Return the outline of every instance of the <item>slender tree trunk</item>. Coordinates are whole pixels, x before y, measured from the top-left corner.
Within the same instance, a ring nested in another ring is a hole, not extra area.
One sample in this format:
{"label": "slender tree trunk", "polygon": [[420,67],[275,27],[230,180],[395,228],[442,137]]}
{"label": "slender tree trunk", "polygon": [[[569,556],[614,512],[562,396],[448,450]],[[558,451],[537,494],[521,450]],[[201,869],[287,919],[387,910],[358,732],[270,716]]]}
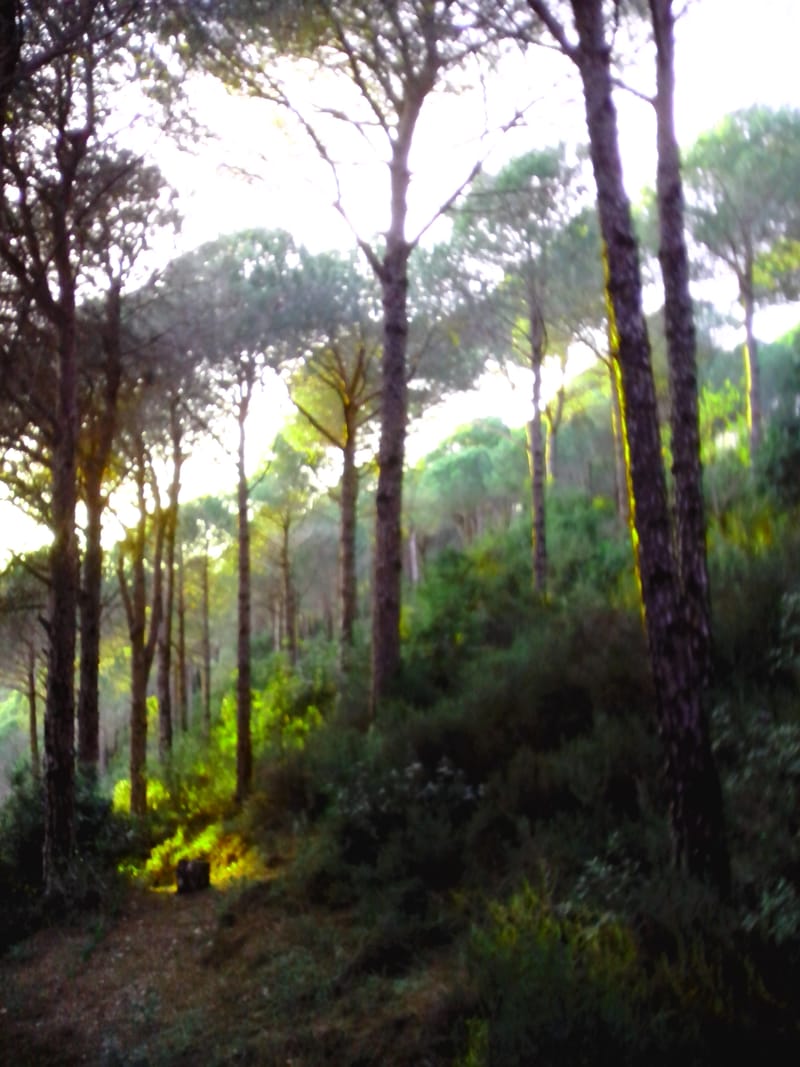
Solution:
{"label": "slender tree trunk", "polygon": [[558,481],[560,471],[558,445],[558,434],[561,426],[566,399],[566,393],[563,384],[557,392],[555,400],[555,409],[550,411],[547,421],[546,458],[545,467],[547,481],[553,485]]}
{"label": "slender tree trunk", "polygon": [[208,547],[207,544],[203,558],[202,581],[202,700],[203,704],[202,717],[204,734],[206,738],[210,738],[211,726],[211,652],[210,629],[210,578],[209,574],[210,566]]}
{"label": "slender tree trunk", "polygon": [[289,654],[290,661],[294,666],[297,661],[297,622],[296,601],[291,569],[290,540],[291,524],[290,520],[284,520],[281,529],[281,541],[280,562],[283,590],[283,596],[286,638],[286,644]]}
{"label": "slender tree trunk", "polygon": [[175,594],[175,550],[180,489],[180,478],[183,459],[181,448],[181,432],[176,411],[178,401],[173,401],[171,409],[171,427],[173,474],[169,490],[168,508],[163,518],[164,526],[165,569],[164,598],[158,640],[157,690],[159,713],[159,755],[162,762],[167,762],[171,755],[173,742],[172,683],[172,634]]}
{"label": "slender tree trunk", "polygon": [[376,499],[375,569],[373,591],[371,718],[375,715],[379,703],[388,694],[400,664],[400,641],[399,632],[402,566],[402,494],[407,412],[406,356],[408,331],[407,314],[407,266],[409,250],[401,233],[391,235],[383,263],[384,344],[382,362],[381,429],[379,455],[379,475]]}
{"label": "slender tree trunk", "polygon": [[656,102],[658,154],[657,191],[660,242],[659,253],[665,296],[665,329],[670,381],[673,472],[681,586],[693,637],[699,688],[706,686],[711,674],[711,612],[706,550],[706,526],[701,467],[696,342],[693,307],[690,292],[690,267],[685,238],[684,201],[679,149],[674,124],[674,19],[671,0],[649,0],[657,53],[657,89]]}
{"label": "slender tree trunk", "polygon": [[78,403],[74,289],[68,264],[69,244],[65,225],[60,235],[62,286],[58,360],[57,427],[52,453],[52,482],[51,515],[53,540],[50,552],[49,644],[45,730],[45,828],[43,866],[46,894],[58,896],[62,893],[68,865],[75,847],[75,704],[74,681],[77,623],[79,558],[76,534]]}
{"label": "slender tree trunk", "polygon": [[103,566],[102,525],[106,501],[103,492],[103,484],[110,458],[117,427],[117,409],[122,376],[121,345],[121,284],[116,280],[107,293],[102,338],[104,357],[103,407],[91,432],[91,440],[83,458],[84,493],[87,521],[80,606],[80,680],[78,700],[78,760],[83,770],[95,774],[100,759],[99,672],[102,608],[102,570]]}
{"label": "slender tree trunk", "polygon": [[418,587],[420,580],[420,566],[416,530],[412,525],[408,535],[409,573],[409,577],[413,588]]}
{"label": "slender tree trunk", "polygon": [[614,472],[614,485],[617,517],[628,527],[631,521],[630,508],[630,496],[627,483],[628,475],[625,453],[625,444],[623,434],[622,411],[621,382],[616,369],[617,353],[612,353],[608,363],[610,382],[611,419]]}
{"label": "slender tree trunk", "polygon": [[245,427],[249,402],[249,385],[244,385],[240,398],[238,417],[239,430],[237,499],[238,504],[238,588],[237,699],[237,735],[236,802],[242,804],[250,793],[253,767],[252,759],[251,720],[252,692],[251,673],[251,586],[250,563],[249,495],[245,462]]}
{"label": "slender tree trunk", "polygon": [[610,51],[605,36],[602,0],[571,0],[580,44],[574,54],[582,79],[592,162],[597,188],[600,225],[608,256],[608,283],[619,347],[619,363],[623,389],[623,424],[628,446],[642,600],[657,698],[658,725],[665,752],[675,864],[727,891],[730,877],[724,834],[720,784],[712,756],[706,717],[698,688],[691,640],[681,599],[678,572],[672,549],[672,538],[649,343],[643,309],[637,244],[622,175],[610,64]]}
{"label": "slender tree trunk", "polygon": [[407,367],[408,319],[407,315],[408,263],[411,247],[406,238],[407,203],[410,180],[409,157],[415,127],[426,93],[432,89],[436,74],[434,68],[427,72],[429,83],[419,82],[414,93],[403,101],[389,169],[391,192],[390,224],[387,232],[384,257],[380,264],[373,262],[381,284],[384,316],[380,417],[379,473],[376,500],[376,525],[372,617],[372,662],[369,717],[374,719],[379,704],[389,693],[400,666],[400,620],[402,565],[402,496],[407,414]]}
{"label": "slender tree trunk", "polygon": [[130,762],[129,769],[131,789],[130,796],[130,811],[132,815],[141,817],[147,814],[147,738],[148,734],[147,711],[147,688],[148,674],[146,666],[143,640],[134,640],[131,645],[131,695],[130,718]]}
{"label": "slender tree trunk", "polygon": [[537,595],[545,596],[547,588],[547,564],[544,442],[541,407],[541,382],[544,353],[544,325],[535,300],[530,300],[529,305],[529,314],[531,333],[531,367],[533,374],[533,388],[532,392],[533,412],[528,428],[529,462],[531,481],[532,519],[532,556],[534,588]]}
{"label": "slender tree trunk", "polygon": [[188,669],[187,660],[186,637],[185,569],[183,551],[183,546],[179,542],[177,549],[177,656],[176,683],[176,701],[180,728],[183,733],[188,732],[189,724]]}
{"label": "slender tree trunk", "polygon": [[101,621],[103,552],[102,545],[102,514],[105,502],[102,493],[101,473],[95,469],[87,469],[84,474],[84,492],[86,512],[86,523],[82,586],[80,600],[80,652],[78,712],[78,759],[82,771],[95,775],[99,760],[99,672]]}
{"label": "slender tree trunk", "polygon": [[29,747],[31,759],[31,766],[33,778],[38,782],[41,778],[41,770],[38,733],[37,710],[36,667],[37,660],[35,643],[31,642],[28,648],[28,661],[26,667],[26,682],[27,690],[29,729]]}
{"label": "slender tree trunk", "polygon": [[126,614],[131,653],[130,764],[130,809],[132,815],[143,816],[147,813],[147,688],[161,622],[162,598],[161,580],[164,527],[163,518],[156,507],[155,516],[155,546],[153,562],[152,599],[149,634],[147,627],[147,586],[145,568],[145,556],[148,517],[146,495],[147,468],[143,441],[139,440],[136,461],[136,479],[139,517],[130,544],[131,581],[130,586],[126,575],[124,554],[120,552],[117,563],[118,580]]}
{"label": "slender tree trunk", "polygon": [[343,451],[343,465],[340,501],[340,609],[341,613],[340,634],[340,661],[342,668],[346,673],[349,653],[353,645],[355,624],[357,616],[356,549],[356,535],[358,486],[358,473],[355,460],[355,435],[348,434]]}
{"label": "slender tree trunk", "polygon": [[752,460],[760,447],[762,436],[762,421],[760,375],[760,366],[757,341],[754,332],[755,299],[753,292],[751,257],[748,257],[748,269],[747,276],[740,279],[740,301],[744,310],[745,330],[744,362],[746,389],[746,417],[750,438],[750,455]]}

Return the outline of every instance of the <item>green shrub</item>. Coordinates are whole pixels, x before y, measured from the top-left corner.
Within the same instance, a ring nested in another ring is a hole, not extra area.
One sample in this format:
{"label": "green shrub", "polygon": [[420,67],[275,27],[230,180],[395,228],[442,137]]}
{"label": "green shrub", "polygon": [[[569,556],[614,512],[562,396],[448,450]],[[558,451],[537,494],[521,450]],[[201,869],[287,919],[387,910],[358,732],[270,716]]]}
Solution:
{"label": "green shrub", "polygon": [[645,997],[635,941],[623,924],[611,917],[553,905],[546,897],[526,885],[507,902],[490,904],[488,921],[473,931],[469,967],[478,988],[482,1026],[473,1022],[470,1046],[461,1062],[508,1067],[535,1064],[539,1065],[628,1063],[638,1050]]}
{"label": "green shrub", "polygon": [[[42,897],[43,887],[44,797],[42,784],[25,768],[15,774],[10,795],[0,810],[0,949],[36,926],[44,916]],[[76,779],[75,817],[76,851],[71,860],[65,883],[67,898],[61,903],[67,907],[95,906],[116,896],[116,867],[129,845],[129,820],[114,813],[109,799],[100,794],[95,782],[79,774]]]}

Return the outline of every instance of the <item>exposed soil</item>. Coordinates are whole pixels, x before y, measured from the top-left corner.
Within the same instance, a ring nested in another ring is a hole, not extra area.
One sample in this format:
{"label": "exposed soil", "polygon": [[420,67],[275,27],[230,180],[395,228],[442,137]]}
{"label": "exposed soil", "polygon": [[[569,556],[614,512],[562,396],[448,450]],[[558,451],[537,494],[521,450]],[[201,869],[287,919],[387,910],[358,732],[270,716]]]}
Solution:
{"label": "exposed soil", "polygon": [[69,925],[50,928],[19,944],[0,961],[0,1063],[12,1067],[69,1067],[76,1064],[118,1065],[245,1064],[266,1065],[364,1064],[437,1065],[452,1061],[455,1002],[451,993],[458,970],[448,949],[426,958],[424,951],[394,954],[346,912],[290,913],[269,894],[264,882],[243,892],[214,889],[181,896],[171,891],[131,890],[116,917],[87,916]]}

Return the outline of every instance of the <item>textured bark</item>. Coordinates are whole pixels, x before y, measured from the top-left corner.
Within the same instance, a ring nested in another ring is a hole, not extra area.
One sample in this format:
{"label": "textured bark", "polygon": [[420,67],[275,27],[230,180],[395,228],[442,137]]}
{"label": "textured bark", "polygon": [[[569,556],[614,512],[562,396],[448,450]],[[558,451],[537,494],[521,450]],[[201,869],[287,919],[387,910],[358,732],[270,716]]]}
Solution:
{"label": "textured bark", "polygon": [[37,659],[35,645],[31,642],[28,648],[28,661],[26,665],[26,676],[29,728],[29,747],[32,773],[35,780],[39,781],[41,777],[41,772],[37,715],[37,702],[36,671]]}
{"label": "textured bark", "polygon": [[79,559],[75,525],[77,497],[77,440],[79,427],[75,306],[75,287],[70,260],[66,213],[72,183],[64,181],[65,202],[56,217],[56,255],[60,294],[58,318],[59,333],[56,413],[51,465],[51,519],[53,538],[49,561],[50,585],[48,631],[49,643],[45,730],[45,757],[44,761],[45,803],[44,876],[46,893],[58,896],[62,891],[69,861],[75,846],[74,792],[75,788],[75,706],[74,679],[77,625]]}
{"label": "textured bark", "polygon": [[371,718],[382,699],[388,694],[400,664],[400,618],[402,563],[402,497],[407,408],[406,357],[408,332],[407,309],[407,264],[410,250],[403,237],[405,210],[405,192],[409,183],[406,159],[392,166],[393,183],[404,187],[402,208],[395,206],[394,225],[389,235],[381,275],[384,315],[384,345],[382,363],[381,429],[379,455],[379,475],[376,500],[375,569],[373,589]]}
{"label": "textured bark", "polygon": [[296,665],[298,650],[297,621],[296,599],[292,575],[290,546],[291,520],[285,519],[282,524],[281,535],[280,564],[285,627],[285,644],[291,663]]}
{"label": "textured bark", "polygon": [[189,696],[186,636],[185,568],[182,544],[179,543],[177,553],[177,606],[176,611],[177,631],[177,644],[176,651],[177,661],[175,674],[176,678],[175,692],[179,727],[183,733],[188,732],[189,724]]}
{"label": "textured bark", "polygon": [[740,301],[743,307],[745,323],[745,337],[744,360],[746,387],[746,414],[750,440],[750,451],[751,459],[755,456],[760,446],[762,437],[762,422],[760,376],[760,367],[757,343],[754,332],[755,299],[752,282],[752,257],[748,255],[748,269],[747,276],[739,279],[740,293]]}
{"label": "textured bark", "polygon": [[612,354],[608,364],[610,381],[611,416],[614,457],[614,484],[617,515],[627,528],[630,524],[630,511],[625,450],[625,445],[623,437],[621,384],[615,368],[616,354]]}
{"label": "textured bark", "polygon": [[674,124],[674,19],[671,0],[649,0],[657,53],[657,88],[656,103],[658,159],[656,188],[659,220],[659,255],[665,295],[665,327],[671,398],[671,427],[677,539],[681,587],[693,640],[699,687],[706,686],[711,674],[711,610],[706,548],[706,528],[701,466],[696,341],[693,307],[690,291],[690,268],[685,236],[684,201],[679,149]]}
{"label": "textured bark", "polygon": [[202,651],[202,716],[204,737],[209,738],[211,729],[211,651],[210,628],[210,583],[209,576],[210,564],[207,546],[203,556],[202,577],[202,635],[201,639]]}
{"label": "textured bark", "polygon": [[566,401],[566,390],[562,384],[556,395],[554,405],[550,405],[547,421],[546,455],[545,468],[547,482],[556,483],[559,477],[560,471],[558,443],[558,435],[562,424],[564,409]]}
{"label": "textured bark", "polygon": [[140,438],[137,447],[135,476],[139,514],[136,528],[130,542],[131,579],[129,583],[125,570],[125,559],[122,551],[118,557],[117,574],[126,615],[131,652],[130,765],[130,779],[131,787],[130,808],[132,815],[143,816],[147,813],[147,690],[161,618],[162,602],[161,582],[163,543],[163,522],[157,509],[155,517],[155,547],[153,559],[153,577],[149,632],[147,614],[147,586],[145,564],[148,518],[146,494],[147,469],[144,445]]}
{"label": "textured bark", "polygon": [[253,767],[251,729],[251,589],[249,499],[245,462],[245,430],[249,401],[249,387],[245,386],[240,397],[238,414],[239,438],[237,472],[238,532],[238,624],[237,647],[237,734],[236,765],[236,802],[242,804],[250,793]]}
{"label": "textured bark", "polygon": [[96,772],[100,756],[99,719],[99,668],[102,610],[102,574],[103,562],[102,531],[103,515],[107,502],[103,492],[103,483],[109,462],[117,426],[117,408],[122,375],[120,334],[121,328],[121,290],[118,284],[112,286],[108,293],[102,342],[105,359],[101,409],[97,412],[90,439],[82,458],[84,497],[87,519],[80,605],[80,678],[78,702],[78,759],[82,769],[92,774]]}
{"label": "textured bark", "polygon": [[355,624],[357,616],[356,547],[357,507],[359,482],[355,459],[355,436],[349,433],[343,451],[343,466],[340,495],[340,607],[341,611],[340,634],[342,667],[346,668],[348,654],[353,645]]}
{"label": "textured bark", "polygon": [[541,406],[541,383],[545,336],[543,320],[534,296],[530,298],[528,312],[531,331],[531,367],[533,374],[533,385],[532,394],[533,414],[528,426],[529,465],[531,480],[532,520],[532,561],[535,592],[542,597],[546,594],[547,582],[547,566],[544,439]]}
{"label": "textured bark", "polygon": [[172,635],[175,595],[175,554],[181,474],[183,456],[181,447],[182,436],[177,407],[179,401],[173,400],[170,413],[173,473],[169,488],[168,505],[163,517],[164,541],[164,568],[163,601],[157,648],[157,693],[159,712],[159,756],[162,761],[167,761],[171,754],[173,741],[172,682]]}
{"label": "textured bark", "polygon": [[582,80],[592,163],[597,188],[600,225],[608,256],[608,283],[618,339],[624,417],[634,509],[633,517],[644,614],[657,697],[658,728],[665,750],[673,846],[676,865],[727,890],[730,876],[724,837],[720,784],[713,759],[692,650],[693,646],[680,593],[678,569],[673,555],[672,535],[663,465],[649,342],[643,310],[637,245],[623,181],[610,67],[610,51],[605,40],[602,0],[571,0],[580,43],[573,52]]}
{"label": "textured bark", "polygon": [[100,656],[102,569],[103,564],[102,533],[102,515],[105,503],[102,492],[102,484],[94,471],[84,473],[84,500],[87,516],[80,602],[80,651],[78,713],[78,760],[83,771],[92,774],[96,771],[99,760],[99,661]]}

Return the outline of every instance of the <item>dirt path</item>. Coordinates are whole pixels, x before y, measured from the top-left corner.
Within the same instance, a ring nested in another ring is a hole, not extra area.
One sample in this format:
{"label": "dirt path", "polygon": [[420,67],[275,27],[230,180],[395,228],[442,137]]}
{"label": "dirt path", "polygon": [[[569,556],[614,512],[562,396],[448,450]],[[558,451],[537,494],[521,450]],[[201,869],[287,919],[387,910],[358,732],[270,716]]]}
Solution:
{"label": "dirt path", "polygon": [[207,1012],[216,993],[213,969],[204,962],[218,927],[221,895],[215,890],[183,896],[168,892],[131,891],[118,918],[86,917],[77,925],[46,930],[18,946],[0,964],[0,1062],[10,1065],[135,1063],[132,1053],[140,1047],[144,1053],[141,1062],[153,1062],[149,1039],[163,1027],[164,1017],[190,1019],[193,1012]]}
{"label": "dirt path", "polygon": [[103,1067],[209,1067],[230,1064],[354,1067],[358,1065],[439,1065],[450,1060],[452,961],[426,955],[410,958],[400,974],[376,962],[375,939],[368,927],[354,925],[348,913],[290,911],[268,896],[265,883],[242,894],[215,889],[183,896],[173,892],[132,890],[116,918],[85,917],[77,924],[44,930],[0,959],[0,1066],[5,1067],[72,1067],[81,1063]]}

